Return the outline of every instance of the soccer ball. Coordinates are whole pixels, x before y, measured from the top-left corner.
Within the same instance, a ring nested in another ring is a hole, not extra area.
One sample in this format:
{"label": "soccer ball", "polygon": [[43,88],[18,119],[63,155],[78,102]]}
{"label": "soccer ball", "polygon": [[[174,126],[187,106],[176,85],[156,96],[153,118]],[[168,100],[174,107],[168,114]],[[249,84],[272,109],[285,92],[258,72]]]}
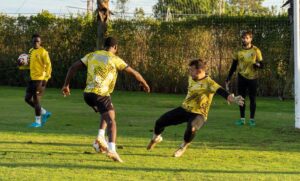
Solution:
{"label": "soccer ball", "polygon": [[18,66],[28,66],[29,64],[29,58],[28,54],[22,54],[18,57],[17,62]]}

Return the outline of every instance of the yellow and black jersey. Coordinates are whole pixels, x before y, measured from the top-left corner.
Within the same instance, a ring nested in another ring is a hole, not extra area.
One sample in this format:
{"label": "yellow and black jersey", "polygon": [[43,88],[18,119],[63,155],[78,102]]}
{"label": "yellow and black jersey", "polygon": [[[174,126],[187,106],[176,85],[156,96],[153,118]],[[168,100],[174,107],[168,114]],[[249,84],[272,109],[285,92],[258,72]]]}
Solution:
{"label": "yellow and black jersey", "polygon": [[51,68],[51,63],[48,52],[42,47],[38,48],[39,49],[31,48],[29,51],[29,59],[30,63],[29,64],[30,74],[31,80],[44,80],[49,81],[47,80],[51,78],[52,66]]}
{"label": "yellow and black jersey", "polygon": [[182,105],[182,106],[186,111],[202,115],[207,119],[208,114],[209,110],[212,100],[213,97],[216,92],[221,86],[218,84],[208,76],[204,78],[196,81],[191,78],[193,77],[189,77],[188,93]]}
{"label": "yellow and black jersey", "polygon": [[86,87],[84,91],[84,92],[89,93],[94,93],[101,96],[108,96],[113,92],[117,77],[118,71],[119,70],[123,70],[128,66],[122,59],[108,51],[100,50],[102,51],[96,51],[88,54],[80,60],[84,63],[83,64],[87,66],[87,76]]}
{"label": "yellow and black jersey", "polygon": [[253,46],[249,49],[242,49],[235,52],[233,56],[233,61],[236,61],[237,63],[237,72],[244,77],[248,79],[254,79],[258,78],[258,72],[254,65],[256,63],[258,63],[262,61],[263,60],[261,51],[260,50],[260,49],[255,46]]}

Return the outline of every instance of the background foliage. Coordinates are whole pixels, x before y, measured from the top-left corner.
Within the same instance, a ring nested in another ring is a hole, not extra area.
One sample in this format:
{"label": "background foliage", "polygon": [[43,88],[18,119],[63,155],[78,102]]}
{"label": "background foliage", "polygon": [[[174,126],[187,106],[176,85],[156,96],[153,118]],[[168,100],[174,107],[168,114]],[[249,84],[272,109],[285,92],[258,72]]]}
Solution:
{"label": "background foliage", "polygon": [[[254,31],[254,44],[259,47],[262,51],[266,67],[261,73],[259,83],[259,94],[264,96],[291,95],[292,80],[288,77],[293,73],[288,69],[292,70],[290,61],[291,41],[290,25],[286,16],[253,17],[247,16],[240,17],[218,16],[212,16],[168,22],[150,19],[136,20],[114,20],[109,23],[108,34],[117,37],[119,41],[119,55],[130,65],[142,73],[150,84],[153,91],[158,92],[164,92],[181,93],[186,91],[187,79],[186,73],[188,60],[200,57],[208,61],[209,65],[208,74],[222,85],[228,72],[233,51],[240,47],[240,35],[243,30],[249,29]],[[44,46],[49,52],[53,67],[52,79],[48,82],[50,87],[61,87],[68,68],[74,61],[78,60],[87,53],[94,50],[96,42],[96,25],[92,18],[79,16],[66,18],[58,18],[45,11],[36,16],[26,17],[11,17],[4,15],[0,15],[0,85],[6,85],[25,86],[28,79],[28,72],[18,70],[16,66],[17,55],[29,51],[31,35],[36,32],[41,34]],[[135,80],[120,73],[117,88],[123,90],[135,90],[139,89]],[[72,82],[72,87],[80,88],[84,87],[85,79],[85,72],[83,69]],[[233,82],[234,91],[235,83]]]}

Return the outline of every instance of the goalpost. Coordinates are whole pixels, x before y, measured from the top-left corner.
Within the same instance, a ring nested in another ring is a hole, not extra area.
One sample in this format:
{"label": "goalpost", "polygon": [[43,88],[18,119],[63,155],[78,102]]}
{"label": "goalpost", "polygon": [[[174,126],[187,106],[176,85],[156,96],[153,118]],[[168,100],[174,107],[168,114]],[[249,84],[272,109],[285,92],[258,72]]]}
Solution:
{"label": "goalpost", "polygon": [[295,127],[299,129],[300,129],[300,81],[300,36],[300,18],[299,16],[300,4],[299,0],[294,0],[294,8],[293,12],[294,16],[293,20],[294,28],[294,59],[295,73],[294,80],[295,98]]}

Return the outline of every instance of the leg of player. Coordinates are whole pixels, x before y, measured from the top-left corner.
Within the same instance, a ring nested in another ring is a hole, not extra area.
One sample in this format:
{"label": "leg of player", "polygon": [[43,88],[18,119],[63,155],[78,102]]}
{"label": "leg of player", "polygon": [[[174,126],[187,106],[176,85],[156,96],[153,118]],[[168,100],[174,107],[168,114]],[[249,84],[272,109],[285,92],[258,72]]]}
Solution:
{"label": "leg of player", "polygon": [[[31,81],[28,86],[26,90],[25,101],[25,102],[33,108],[35,109],[36,105],[33,99],[33,98],[36,93],[36,87],[35,82]],[[39,124],[40,120],[39,122],[39,117],[37,117],[35,122],[31,124],[30,123],[30,127],[41,127],[43,124],[44,120],[48,119],[50,117],[51,113],[47,111],[43,108],[41,106],[42,121],[42,125]]]}
{"label": "leg of player", "polygon": [[149,143],[147,147],[147,150],[150,150],[154,148],[156,144],[160,143],[163,139],[161,135],[165,128],[171,125],[175,125],[183,123],[188,121],[186,117],[186,112],[183,108],[179,107],[178,107],[164,114],[156,121],[154,129],[154,133],[152,138]]}
{"label": "leg of player", "polygon": [[32,99],[33,95],[29,93],[26,93],[25,98],[25,102],[29,105],[34,108],[35,106]]}
{"label": "leg of player", "polygon": [[30,81],[28,84],[27,88],[26,89],[25,102],[33,108],[35,107],[33,100],[33,96],[35,91],[35,86],[33,81]]}
{"label": "leg of player", "polygon": [[[37,86],[38,93],[37,93],[39,97],[39,101],[40,101],[44,92],[45,91],[47,82],[45,81],[39,81],[38,85]],[[48,111],[42,107],[41,108],[41,112],[42,126],[46,123],[48,119],[51,115],[52,113]]]}
{"label": "leg of player", "polygon": [[40,107],[39,102],[37,99],[37,94],[36,96],[37,90],[37,86],[36,81],[30,81],[26,90],[26,93],[25,100],[29,105],[35,109],[35,121],[29,125],[29,127],[33,127],[38,128],[36,127],[41,127],[41,118],[39,108]]}
{"label": "leg of player", "polygon": [[110,110],[102,114],[102,119],[106,121],[107,127],[108,136],[109,140],[108,147],[107,156],[115,161],[119,162],[123,162],[122,160],[116,151],[116,141],[117,131],[117,127],[115,119],[115,112],[114,110]]}
{"label": "leg of player", "polygon": [[[246,82],[245,78],[244,78],[240,75],[238,75],[238,95],[240,95],[244,98],[246,98],[247,83]],[[240,112],[240,119],[235,122],[236,125],[240,126],[245,125],[245,114],[246,104],[242,105],[244,106],[239,106]]]}
{"label": "leg of player", "polygon": [[33,94],[33,100],[35,112],[35,122],[34,122],[29,126],[32,127],[36,127],[34,128],[41,127],[42,127],[41,116],[41,109],[40,100],[40,96],[39,96],[35,94],[34,96]]}
{"label": "leg of player", "polygon": [[[32,104],[35,110],[35,122],[30,125],[30,127],[42,127],[46,122],[49,117],[50,117],[51,113],[46,111],[44,108],[42,108],[40,103],[41,101],[42,96],[46,86],[46,82],[44,81],[32,81],[32,99],[33,100],[28,100],[29,96],[28,97],[26,102],[30,102],[28,103],[31,104]],[[30,101],[31,101],[33,102],[31,103]]]}
{"label": "leg of player", "polygon": [[256,96],[257,84],[257,80],[251,80],[251,84],[249,86],[249,90],[250,106],[250,118],[249,125],[251,126],[255,126],[256,124],[255,120],[254,117],[255,119],[256,105]]}
{"label": "leg of player", "polygon": [[176,157],[181,157],[186,150],[189,145],[194,138],[196,134],[196,133],[200,128],[204,126],[205,122],[205,117],[201,115],[192,115],[187,124],[187,127],[184,136],[184,140],[183,142],[177,150],[175,151],[173,156]]}
{"label": "leg of player", "polygon": [[98,133],[96,140],[94,142],[93,146],[96,152],[107,153],[108,149],[108,145],[106,140],[105,137],[105,130],[107,126],[107,124],[105,120],[104,120],[102,116],[101,117]]}

